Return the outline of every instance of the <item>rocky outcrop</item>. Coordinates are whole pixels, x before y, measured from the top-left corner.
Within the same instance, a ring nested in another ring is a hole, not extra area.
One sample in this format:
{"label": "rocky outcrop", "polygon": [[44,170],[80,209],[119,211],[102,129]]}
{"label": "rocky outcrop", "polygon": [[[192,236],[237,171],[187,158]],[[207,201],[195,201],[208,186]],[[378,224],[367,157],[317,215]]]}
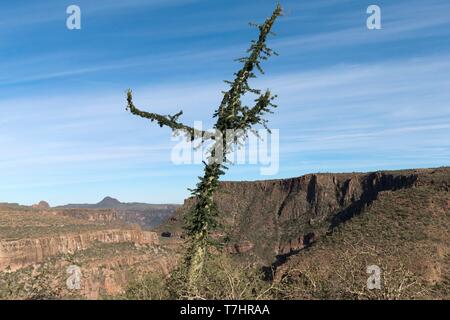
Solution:
{"label": "rocky outcrop", "polygon": [[[355,173],[347,174],[314,174],[288,179],[248,182],[222,182],[219,190],[215,196],[215,201],[221,214],[222,223],[227,231],[228,246],[236,252],[241,243],[247,241],[255,245],[251,247],[245,246],[244,252],[252,251],[260,258],[267,263],[274,261],[275,257],[297,251],[309,245],[326,232],[361,212],[375,200],[380,192],[389,191],[412,187],[417,181],[422,171],[413,170],[409,171],[378,172],[366,174]],[[191,198],[185,201],[184,205],[178,212],[176,218],[168,220],[159,230],[177,233],[181,229],[176,227],[183,220],[181,216],[190,209],[196,200]]]}
{"label": "rocky outcrop", "polygon": [[242,241],[242,242],[231,245],[230,244],[227,248],[229,253],[245,253],[250,251],[254,248],[254,244],[252,242],[248,241]]}
{"label": "rocky outcrop", "polygon": [[[126,256],[118,256],[108,260],[100,262],[102,268],[99,268],[99,262],[94,261],[81,267],[82,276],[81,289],[81,294],[89,299],[98,299],[101,294],[110,296],[118,294],[122,292],[133,278],[137,275],[154,274],[161,274],[167,276],[175,266],[179,257],[172,255],[163,255],[157,252],[136,254],[130,254]],[[132,274],[130,271],[131,269],[135,271]]]}
{"label": "rocky outcrop", "polygon": [[316,236],[315,233],[311,232],[303,236],[300,236],[296,238],[292,239],[290,239],[280,244],[278,252],[278,254],[283,255],[287,255],[293,253],[294,253],[309,246],[316,240]]}
{"label": "rocky outcrop", "polygon": [[[157,244],[141,244],[126,242],[128,243],[97,243],[84,251],[79,251],[72,255],[58,255],[46,259],[42,262],[10,272],[0,272],[0,290],[3,284],[10,283],[14,278],[14,289],[8,298],[15,299],[100,299],[106,296],[112,297],[123,292],[132,281],[137,281],[149,274],[167,276],[176,265],[180,258],[179,253]],[[78,278],[78,287],[69,287],[74,277]],[[42,289],[37,292],[29,284],[38,285]]]}
{"label": "rocky outcrop", "polygon": [[114,209],[118,218],[122,221],[129,224],[137,224],[144,228],[154,228],[161,224],[166,218],[173,216],[176,209],[180,207],[179,205],[171,204],[158,204],[134,203],[123,203],[114,198],[106,197],[103,200],[95,204],[73,204],[57,207],[57,209]]}
{"label": "rocky outcrop", "polygon": [[32,205],[32,208],[35,209],[50,209],[50,204],[49,206],[48,202],[44,201],[41,201],[37,204]]}
{"label": "rocky outcrop", "polygon": [[76,234],[68,234],[56,236],[43,237],[31,239],[24,239],[12,241],[0,241],[0,271],[7,269],[8,267],[12,270],[16,270],[25,266],[41,262],[48,257],[60,254],[66,254],[89,248],[96,242],[105,243],[112,243],[131,242],[139,244],[158,244],[159,242],[157,234],[153,232],[134,230],[128,230],[115,229],[111,230],[90,231]]}
{"label": "rocky outcrop", "polygon": [[120,220],[118,213],[115,209],[55,209],[49,212],[55,215],[57,215],[70,217],[85,220],[92,222],[107,223],[116,222]]}

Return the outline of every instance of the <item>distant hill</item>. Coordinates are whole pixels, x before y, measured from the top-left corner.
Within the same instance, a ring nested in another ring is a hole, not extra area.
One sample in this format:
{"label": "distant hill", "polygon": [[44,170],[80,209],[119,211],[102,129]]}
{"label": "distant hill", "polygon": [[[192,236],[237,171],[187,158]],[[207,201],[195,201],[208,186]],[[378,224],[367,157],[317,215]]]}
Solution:
{"label": "distant hill", "polygon": [[0,202],[0,206],[4,206],[15,207],[21,206],[17,203],[12,203],[4,202]]}
{"label": "distant hill", "polygon": [[163,221],[174,214],[175,210],[180,206],[175,204],[151,204],[134,202],[132,203],[123,203],[114,198],[108,196],[96,204],[72,204],[56,207],[58,209],[114,209],[117,211],[119,218],[128,223],[135,223],[140,225],[145,228],[153,228],[159,225]]}
{"label": "distant hill", "polygon": [[101,201],[97,204],[96,205],[97,207],[106,208],[115,208],[121,206],[122,204],[121,202],[114,198],[107,196]]}
{"label": "distant hill", "polygon": [[68,209],[73,208],[101,209],[129,209],[144,210],[150,208],[156,208],[160,209],[171,208],[176,208],[180,205],[172,204],[152,204],[135,202],[129,203],[124,203],[112,197],[106,196],[104,199],[97,203],[93,204],[69,204],[61,206],[55,208],[64,208]]}

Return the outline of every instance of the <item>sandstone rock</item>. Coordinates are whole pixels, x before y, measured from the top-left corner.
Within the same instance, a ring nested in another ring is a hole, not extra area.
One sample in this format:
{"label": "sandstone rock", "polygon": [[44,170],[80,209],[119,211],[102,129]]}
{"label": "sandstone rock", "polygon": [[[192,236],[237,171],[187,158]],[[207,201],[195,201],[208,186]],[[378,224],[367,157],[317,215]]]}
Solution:
{"label": "sandstone rock", "polygon": [[242,242],[232,245],[228,247],[228,251],[231,253],[238,253],[236,254],[242,253],[246,253],[250,251],[254,248],[254,244],[252,242],[248,241],[242,241]]}
{"label": "sandstone rock", "polygon": [[[248,246],[239,247],[239,243],[243,241],[250,241],[253,245],[252,250],[266,263],[270,264],[275,260],[277,255],[301,249],[313,242],[315,238],[325,233],[328,229],[345,221],[361,211],[374,200],[380,192],[412,187],[416,182],[419,174],[415,171],[397,172],[378,172],[366,174],[359,173],[341,174],[311,174],[295,178],[248,182],[222,182],[219,189],[214,198],[220,213],[221,222],[230,233],[230,238],[238,244],[238,249],[232,247],[231,251],[248,250]],[[161,229],[179,232],[183,220],[182,216],[196,203],[194,198],[185,199],[183,207],[179,209],[173,219],[168,219]],[[310,233],[313,233],[307,239],[303,238]]]}
{"label": "sandstone rock", "polygon": [[41,262],[48,257],[60,254],[74,253],[76,251],[87,249],[96,242],[107,243],[111,243],[132,242],[140,244],[159,244],[159,240],[156,233],[147,231],[112,229],[113,230],[90,231],[82,233],[65,235],[16,240],[12,241],[0,241],[0,272],[10,266],[11,270],[16,270],[25,266]]}
{"label": "sandstone rock", "polygon": [[[113,209],[54,209],[50,212],[55,215],[64,216],[85,220],[92,222],[108,223],[113,222],[119,221],[120,219],[118,215],[117,210]],[[132,228],[137,228],[136,226]]]}
{"label": "sandstone rock", "polygon": [[41,201],[37,204],[32,205],[32,208],[37,209],[50,209],[50,204],[49,206],[48,202],[45,201]]}
{"label": "sandstone rock", "polygon": [[282,255],[292,253],[300,250],[311,245],[316,239],[316,235],[312,232],[310,232],[303,236],[298,237],[287,241],[282,243],[279,248],[278,253]]}

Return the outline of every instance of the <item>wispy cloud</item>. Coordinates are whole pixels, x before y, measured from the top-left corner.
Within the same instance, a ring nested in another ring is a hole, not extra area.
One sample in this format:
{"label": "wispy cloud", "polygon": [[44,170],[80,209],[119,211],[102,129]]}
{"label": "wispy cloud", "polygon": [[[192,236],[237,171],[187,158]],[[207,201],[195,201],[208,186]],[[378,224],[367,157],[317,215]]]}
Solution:
{"label": "wispy cloud", "polygon": [[354,47],[370,43],[375,44],[380,44],[384,42],[390,42],[409,39],[416,39],[424,37],[437,36],[444,34],[449,34],[450,18],[447,13],[450,8],[450,4],[442,2],[419,9],[413,4],[407,5],[392,5],[382,6],[383,18],[382,29],[374,32],[367,29],[365,26],[364,16],[359,15],[357,19],[353,17],[343,17],[348,21],[354,21],[350,24],[356,26],[348,28],[342,28],[336,27],[336,30],[317,32],[290,37],[286,37],[274,41],[274,46],[279,48],[286,53],[299,52],[306,52],[346,46]]}
{"label": "wispy cloud", "polygon": [[[265,78],[256,82],[257,87],[271,87],[279,96],[280,112],[271,118],[272,127],[281,129],[282,144],[281,155],[298,154],[289,158],[302,157],[303,152],[334,152],[343,150],[350,153],[362,149],[380,153],[388,150],[410,148],[413,144],[417,150],[438,146],[447,147],[445,140],[450,138],[450,93],[444,90],[450,83],[450,59],[446,56],[387,61],[382,63],[362,65],[343,65],[301,73],[289,73]],[[127,117],[121,102],[125,96],[116,93],[104,92],[98,95],[108,97],[105,101],[89,95],[73,96],[40,100],[35,98],[25,99],[21,102],[0,101],[0,110],[5,110],[8,105],[24,106],[24,112],[34,114],[33,121],[39,120],[32,135],[40,135],[48,142],[49,137],[69,134],[72,138],[56,139],[53,148],[47,144],[31,146],[25,142],[19,147],[10,145],[9,154],[0,164],[3,169],[13,166],[32,164],[38,166],[69,165],[73,163],[90,163],[128,159],[153,159],[149,163],[154,162],[170,164],[170,135],[168,130],[162,131],[148,127],[146,121]],[[181,109],[185,109],[185,120],[191,123],[196,120],[207,120],[205,126],[209,126],[209,117],[204,117],[203,113],[210,114],[220,101],[220,91],[224,85],[199,82],[143,86],[136,89],[136,102],[141,108],[163,113],[172,113]],[[112,134],[111,130],[129,135],[133,131],[131,138],[143,142],[148,133],[157,132],[158,136],[145,142],[158,147],[146,147],[146,143],[135,147],[126,148],[129,139],[118,140],[112,145],[91,150],[98,143],[95,139],[83,145],[80,140],[86,137],[85,133],[102,137]],[[8,131],[24,120],[19,117],[9,121],[2,134],[3,139],[14,138]],[[50,111],[62,105],[63,109],[54,113]],[[413,143],[408,143],[411,135],[415,137]],[[70,148],[77,148],[77,153],[70,152]],[[426,107],[436,101],[432,108]],[[154,158],[153,154],[163,155]],[[413,102],[410,93],[414,93]]]}
{"label": "wispy cloud", "polygon": [[[11,2],[0,13],[0,87],[0,172],[3,201],[35,202],[41,197],[55,203],[96,200],[108,193],[124,199],[158,202],[160,198],[182,200],[200,168],[196,166],[174,167],[170,160],[170,130],[156,127],[143,119],[136,118],[125,111],[125,90],[130,86],[134,91],[135,102],[140,108],[164,114],[172,114],[184,109],[183,121],[193,124],[194,120],[204,120],[206,129],[211,126],[211,114],[220,102],[222,90],[228,87],[221,80],[230,78],[237,65],[231,61],[243,54],[256,30],[244,31],[247,21],[265,17],[273,4],[252,0],[243,2],[205,1],[86,1],[80,1],[84,21],[82,32],[70,32],[65,29],[65,3],[55,0],[18,6]],[[278,37],[270,39],[269,46],[280,52],[280,56],[263,65],[268,73],[251,84],[258,88],[269,88],[278,95],[278,110],[269,118],[271,127],[280,129],[280,178],[313,171],[344,171],[448,165],[450,157],[450,62],[448,0],[390,2],[381,0],[383,29],[369,33],[365,26],[365,2],[348,0],[298,1],[286,0],[286,18],[276,25]],[[259,167],[235,166],[225,178],[231,179],[260,179]]]}
{"label": "wispy cloud", "polygon": [[[6,5],[2,12],[0,22],[0,27],[14,28],[46,23],[57,21],[65,21],[67,16],[65,11],[69,4],[55,1],[41,1],[38,3],[30,3],[28,0],[26,4],[19,8],[15,7],[8,8]],[[82,9],[82,15],[108,16],[116,14],[123,14],[123,10],[128,9],[136,10],[147,9],[153,9],[165,7],[173,7],[186,5],[201,1],[202,0],[172,0],[168,1],[164,0],[129,0],[125,1],[113,0],[99,0],[95,1],[79,0],[75,3]]]}

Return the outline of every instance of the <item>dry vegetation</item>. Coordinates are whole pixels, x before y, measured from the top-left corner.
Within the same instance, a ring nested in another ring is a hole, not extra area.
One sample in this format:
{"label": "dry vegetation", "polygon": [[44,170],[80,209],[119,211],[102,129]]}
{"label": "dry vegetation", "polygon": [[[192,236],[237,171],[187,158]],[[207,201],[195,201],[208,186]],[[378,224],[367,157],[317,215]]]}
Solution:
{"label": "dry vegetation", "polygon": [[[343,299],[403,299],[426,298],[450,299],[450,287],[449,275],[450,259],[449,237],[450,233],[450,194],[444,185],[438,185],[434,189],[429,186],[419,186],[408,189],[381,193],[376,201],[365,211],[321,239],[310,248],[293,257],[279,270],[281,281],[287,288],[280,293],[279,298],[308,298],[318,299],[322,298]],[[366,268],[371,265],[377,265],[381,268],[382,290],[367,290],[366,285],[367,275]]]}
{"label": "dry vegetation", "polygon": [[[373,203],[348,221],[330,230],[327,234],[322,236],[311,246],[293,255],[276,270],[275,281],[264,281],[259,267],[248,263],[244,263],[225,254],[210,257],[199,291],[196,296],[187,296],[183,288],[183,281],[177,278],[176,272],[170,280],[159,279],[132,285],[127,292],[126,297],[143,299],[156,297],[163,298],[226,299],[425,299],[450,299],[450,177],[448,169],[424,171],[431,173],[420,177],[414,186],[400,190],[380,192]],[[368,277],[367,266],[375,265],[381,268],[381,289],[368,290],[367,286]],[[156,296],[152,288],[156,288]]]}
{"label": "dry vegetation", "polygon": [[[129,282],[134,284],[144,274],[151,271],[154,276],[163,280],[163,276],[159,276],[164,266],[159,258],[173,254],[158,246],[150,245],[138,245],[128,242],[122,243],[97,243],[88,249],[69,254],[54,256],[41,263],[12,272],[0,272],[0,299],[81,299],[92,298],[92,293],[99,297],[107,298],[112,294],[107,292],[104,288],[119,290]],[[81,290],[68,290],[66,283],[68,276],[66,268],[71,265],[75,265],[81,268],[82,275]]]}
{"label": "dry vegetation", "polygon": [[153,299],[185,299],[208,300],[243,300],[271,299],[274,286],[274,284],[264,280],[264,275],[256,266],[250,263],[243,263],[236,261],[233,257],[228,254],[222,253],[216,253],[207,256],[205,263],[204,276],[200,279],[197,287],[197,291],[193,294],[189,289],[187,285],[186,272],[180,267],[173,271],[169,277],[164,278],[157,275],[148,275],[130,284],[123,295],[118,298],[127,299],[138,299],[142,300]]}
{"label": "dry vegetation", "polygon": [[67,216],[57,215],[50,210],[38,210],[27,207],[15,206],[6,206],[4,205],[0,207],[0,240],[14,240],[61,234],[66,234],[72,232],[78,232],[92,230],[101,230],[111,227],[107,225]]}
{"label": "dry vegetation", "polygon": [[[105,283],[107,272],[118,271],[129,284],[120,294],[111,294],[103,291],[100,296],[109,299],[325,299],[450,299],[450,169],[425,170],[412,187],[378,193],[376,199],[350,219],[320,235],[312,245],[292,255],[274,270],[274,280],[267,280],[267,274],[262,272],[260,259],[251,259],[251,252],[239,255],[213,250],[205,262],[204,275],[199,281],[197,290],[194,294],[186,288],[186,278],[181,265],[168,276],[161,273],[150,272],[145,266],[155,264],[154,260],[143,259],[133,264],[124,264],[122,258],[145,257],[160,255],[173,258],[181,253],[180,240],[170,238],[162,239],[159,253],[151,246],[137,246],[131,243],[97,244],[90,248],[71,255],[55,256],[40,264],[13,272],[0,272],[0,299],[19,299],[83,298],[65,289],[66,272],[64,267],[72,263],[91,271],[93,266],[101,272],[91,274],[92,282]],[[1,239],[37,236],[51,232],[63,233],[82,228],[103,228],[103,225],[64,216],[57,216],[21,207],[0,206],[0,217]],[[381,268],[381,289],[368,290],[367,285],[367,266],[376,265]]]}

